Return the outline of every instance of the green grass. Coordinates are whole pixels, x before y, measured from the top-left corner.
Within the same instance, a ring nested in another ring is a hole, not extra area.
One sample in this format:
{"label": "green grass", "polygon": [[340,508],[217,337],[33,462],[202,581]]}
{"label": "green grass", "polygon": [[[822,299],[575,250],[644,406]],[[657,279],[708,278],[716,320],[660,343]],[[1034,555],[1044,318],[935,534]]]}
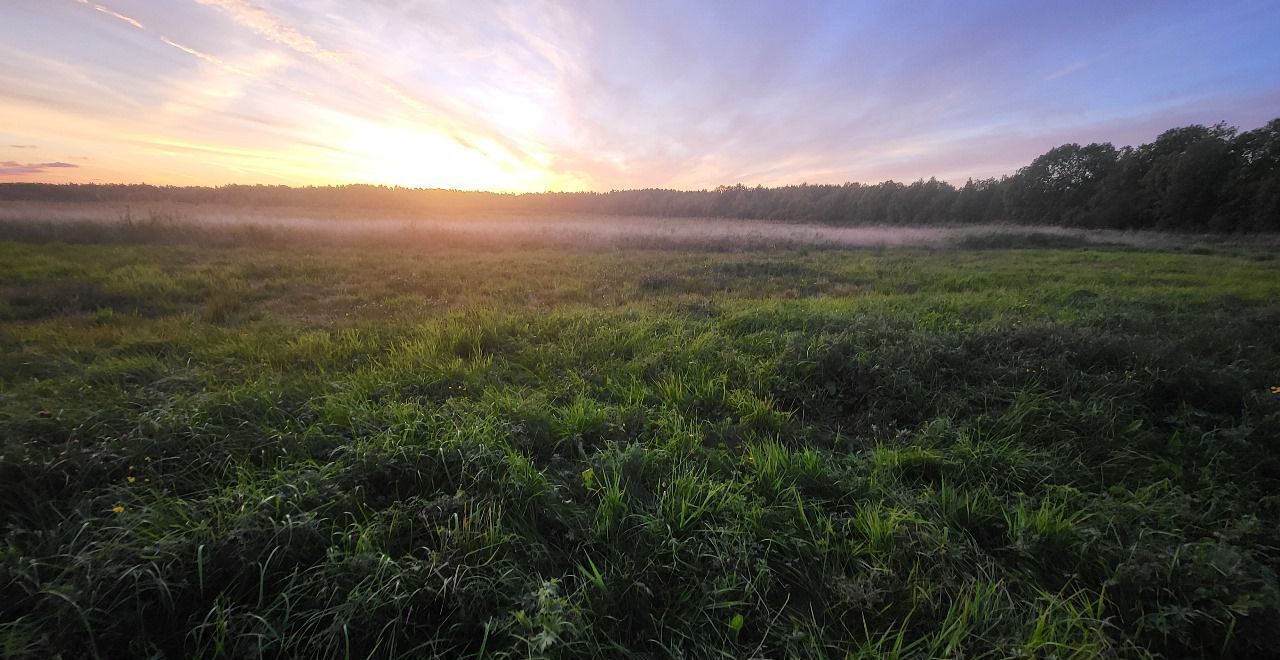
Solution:
{"label": "green grass", "polygon": [[1267,657],[1280,642],[1280,400],[1269,388],[1280,384],[1280,263],[1265,254],[1221,247],[1210,254],[1048,249],[789,251],[406,249],[319,246],[0,243],[0,652],[6,657],[598,657]]}

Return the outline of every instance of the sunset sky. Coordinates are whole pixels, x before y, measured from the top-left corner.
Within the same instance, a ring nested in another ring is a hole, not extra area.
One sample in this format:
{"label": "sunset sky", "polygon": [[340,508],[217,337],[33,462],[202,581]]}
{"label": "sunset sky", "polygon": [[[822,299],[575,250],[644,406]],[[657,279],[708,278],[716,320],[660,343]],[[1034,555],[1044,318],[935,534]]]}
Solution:
{"label": "sunset sky", "polygon": [[1010,173],[1050,147],[1066,142],[1142,143],[1171,126],[1222,121],[1251,129],[1280,114],[1280,1],[1105,2],[535,2],[375,0],[0,0],[0,181],[303,184],[369,183],[514,191],[669,187],[698,189],[717,185],[976,178]]}

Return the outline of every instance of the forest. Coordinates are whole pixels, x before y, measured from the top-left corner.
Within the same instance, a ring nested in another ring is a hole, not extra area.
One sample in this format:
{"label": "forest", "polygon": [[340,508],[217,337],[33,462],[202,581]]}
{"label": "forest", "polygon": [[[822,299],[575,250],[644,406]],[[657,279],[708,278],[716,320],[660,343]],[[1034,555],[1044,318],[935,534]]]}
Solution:
{"label": "forest", "polygon": [[359,185],[308,187],[233,185],[214,187],[181,187],[138,184],[0,184],[0,201],[152,203],[163,202],[363,209],[451,214],[484,213],[582,213],[629,216],[750,218],[849,225],[920,225],[1010,223],[1077,227],[1212,232],[1280,232],[1280,122],[1280,117],[1248,132],[1224,124],[1187,126],[1164,131],[1152,143],[1118,148],[1109,143],[1067,144],[1051,149],[1009,177],[969,180],[960,187],[933,178],[911,182],[808,184],[773,187],[735,185],[697,191],[654,189],[585,192],[501,193]]}

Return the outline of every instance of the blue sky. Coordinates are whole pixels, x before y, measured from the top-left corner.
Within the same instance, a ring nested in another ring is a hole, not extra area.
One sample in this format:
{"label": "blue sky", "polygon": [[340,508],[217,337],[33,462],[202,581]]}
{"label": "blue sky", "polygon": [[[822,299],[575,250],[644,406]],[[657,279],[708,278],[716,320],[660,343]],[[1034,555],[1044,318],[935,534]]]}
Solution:
{"label": "blue sky", "polygon": [[596,189],[897,180],[936,177],[953,181],[1011,173],[1048,148],[1066,142],[1141,143],[1172,126],[1223,121],[1251,129],[1280,114],[1280,2],[1173,2],[444,2],[405,0],[101,0],[5,0],[0,15],[0,180],[117,181],[187,184],[256,183],[317,184],[359,182],[506,190]]}

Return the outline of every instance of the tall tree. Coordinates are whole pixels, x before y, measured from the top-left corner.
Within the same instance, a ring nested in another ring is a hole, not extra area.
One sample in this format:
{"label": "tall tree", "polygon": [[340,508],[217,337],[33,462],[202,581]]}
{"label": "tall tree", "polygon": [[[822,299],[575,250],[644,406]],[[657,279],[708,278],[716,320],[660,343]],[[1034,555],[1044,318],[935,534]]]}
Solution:
{"label": "tall tree", "polygon": [[1206,229],[1220,202],[1227,177],[1234,164],[1229,142],[1234,138],[1234,129],[1223,124],[1210,127],[1196,125],[1169,130],[1163,133],[1152,143],[1139,149],[1150,165],[1141,184],[1151,198],[1157,227],[1169,229]]}
{"label": "tall tree", "polygon": [[1008,183],[1005,198],[1006,207],[1011,219],[1020,223],[1073,225],[1080,224],[1087,203],[1097,191],[1099,182],[1105,178],[1116,164],[1117,151],[1110,143],[1094,143],[1084,146],[1072,143],[1052,149],[1019,171]]}

